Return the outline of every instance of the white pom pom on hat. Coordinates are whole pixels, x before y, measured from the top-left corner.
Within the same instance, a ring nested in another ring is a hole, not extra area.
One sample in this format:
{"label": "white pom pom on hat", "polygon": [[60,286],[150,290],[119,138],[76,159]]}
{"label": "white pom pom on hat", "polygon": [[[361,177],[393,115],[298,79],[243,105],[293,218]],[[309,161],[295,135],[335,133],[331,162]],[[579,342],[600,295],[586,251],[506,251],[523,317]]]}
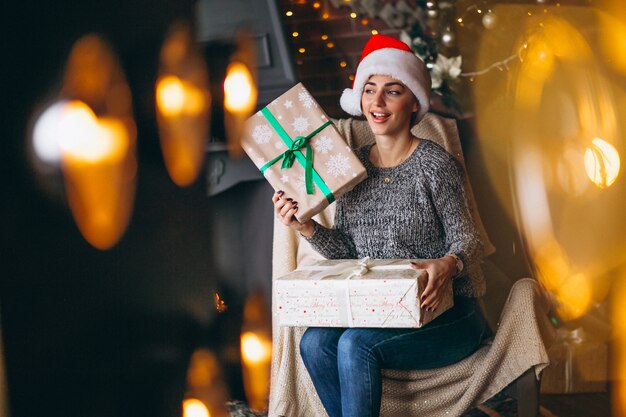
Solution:
{"label": "white pom pom on hat", "polygon": [[359,116],[363,114],[361,108],[361,98],[365,83],[373,75],[385,75],[400,81],[413,92],[419,103],[419,107],[416,122],[420,121],[429,108],[431,88],[431,80],[430,75],[423,61],[414,54],[404,42],[389,36],[377,34],[372,36],[365,45],[357,69],[352,87],[344,90],[340,99],[340,104],[343,110],[354,116]]}

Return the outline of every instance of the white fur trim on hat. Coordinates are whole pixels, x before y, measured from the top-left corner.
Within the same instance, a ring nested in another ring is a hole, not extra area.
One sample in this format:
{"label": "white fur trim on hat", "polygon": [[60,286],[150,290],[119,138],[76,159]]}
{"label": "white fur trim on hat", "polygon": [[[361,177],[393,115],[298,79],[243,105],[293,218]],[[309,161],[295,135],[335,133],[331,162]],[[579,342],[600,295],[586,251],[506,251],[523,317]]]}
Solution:
{"label": "white fur trim on hat", "polygon": [[343,110],[354,116],[359,116],[363,114],[361,108],[361,98],[365,84],[372,75],[385,75],[401,81],[406,87],[410,89],[417,99],[419,104],[419,108],[415,124],[419,121],[429,109],[431,86],[431,78],[423,61],[410,52],[394,48],[383,48],[374,51],[365,56],[358,66],[352,90],[348,88],[344,90],[340,99],[340,104]]}

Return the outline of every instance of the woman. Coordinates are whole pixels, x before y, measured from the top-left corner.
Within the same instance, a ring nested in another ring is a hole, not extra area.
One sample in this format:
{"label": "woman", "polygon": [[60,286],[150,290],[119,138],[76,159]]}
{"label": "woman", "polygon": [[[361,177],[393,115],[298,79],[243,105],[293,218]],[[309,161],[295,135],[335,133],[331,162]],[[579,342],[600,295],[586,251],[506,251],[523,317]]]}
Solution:
{"label": "woman", "polygon": [[337,201],[334,228],[328,229],[311,220],[300,224],[295,218],[299,205],[280,191],[273,195],[274,207],[282,222],[298,231],[323,256],[334,259],[383,258],[421,259],[412,263],[413,267],[427,270],[428,284],[419,302],[423,308],[434,310],[439,307],[446,287],[453,285],[455,306],[424,327],[418,329],[308,328],[299,344],[302,358],[320,398],[329,416],[379,416],[382,390],[381,369],[421,369],[441,367],[457,362],[474,352],[489,332],[475,300],[485,292],[484,280],[480,267],[482,248],[478,232],[473,223],[463,186],[463,170],[455,159],[433,142],[412,136],[410,129],[427,113],[430,93],[430,78],[424,64],[401,41],[382,35],[374,35],[365,46],[352,89],[345,90],[341,99],[342,108],[354,116],[364,115],[375,137],[375,143],[355,151],[368,171],[368,178]]}

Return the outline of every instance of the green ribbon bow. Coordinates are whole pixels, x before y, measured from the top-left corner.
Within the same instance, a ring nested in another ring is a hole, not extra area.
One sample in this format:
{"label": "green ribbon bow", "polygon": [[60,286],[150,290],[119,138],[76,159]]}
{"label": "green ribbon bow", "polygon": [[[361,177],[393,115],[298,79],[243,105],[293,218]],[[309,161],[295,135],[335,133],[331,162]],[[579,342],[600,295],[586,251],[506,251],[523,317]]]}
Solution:
{"label": "green ribbon bow", "polygon": [[[312,161],[313,157],[311,147],[308,141],[333,122],[328,121],[306,136],[297,136],[293,141],[289,136],[266,106],[261,112],[286,145],[288,149],[268,162],[260,168],[262,174],[271,166],[278,161],[282,159],[281,169],[287,168],[291,168],[296,158],[305,170],[305,182],[307,194],[314,194],[313,181],[318,186],[323,193],[330,204],[334,201],[334,195],[314,169]],[[305,155],[299,150],[304,147],[306,151]]]}

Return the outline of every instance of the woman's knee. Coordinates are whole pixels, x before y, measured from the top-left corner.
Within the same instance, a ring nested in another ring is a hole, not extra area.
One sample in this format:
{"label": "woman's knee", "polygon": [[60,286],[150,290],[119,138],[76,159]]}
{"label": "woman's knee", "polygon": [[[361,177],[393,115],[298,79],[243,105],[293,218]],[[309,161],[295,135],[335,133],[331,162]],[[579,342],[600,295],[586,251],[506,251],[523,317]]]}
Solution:
{"label": "woman's knee", "polygon": [[336,356],[337,342],[339,339],[340,334],[337,329],[325,328],[308,328],[301,338],[299,346],[301,355],[304,361],[310,363],[314,363],[330,356]]}
{"label": "woman's knee", "polygon": [[371,359],[373,356],[371,341],[364,332],[359,329],[347,329],[341,336],[338,342],[338,356],[342,362],[347,362],[358,361],[364,359]]}

